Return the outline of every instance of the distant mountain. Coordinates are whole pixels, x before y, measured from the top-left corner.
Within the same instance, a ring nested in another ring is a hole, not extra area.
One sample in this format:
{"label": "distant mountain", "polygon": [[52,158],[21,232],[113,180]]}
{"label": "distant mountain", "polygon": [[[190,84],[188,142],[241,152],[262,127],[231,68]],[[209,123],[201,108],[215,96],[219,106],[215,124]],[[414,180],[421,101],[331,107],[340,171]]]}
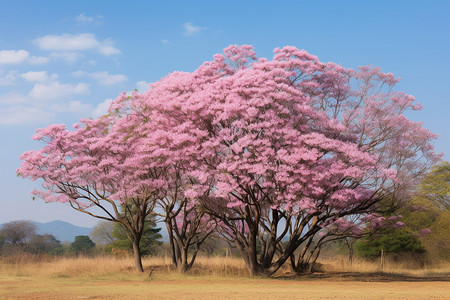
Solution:
{"label": "distant mountain", "polygon": [[33,222],[36,226],[36,233],[39,234],[46,234],[44,233],[50,234],[56,237],[56,239],[60,240],[61,242],[65,241],[74,242],[75,236],[82,235],[89,235],[93,228],[89,228],[76,226],[67,222],[58,220],[54,221],[45,223]]}

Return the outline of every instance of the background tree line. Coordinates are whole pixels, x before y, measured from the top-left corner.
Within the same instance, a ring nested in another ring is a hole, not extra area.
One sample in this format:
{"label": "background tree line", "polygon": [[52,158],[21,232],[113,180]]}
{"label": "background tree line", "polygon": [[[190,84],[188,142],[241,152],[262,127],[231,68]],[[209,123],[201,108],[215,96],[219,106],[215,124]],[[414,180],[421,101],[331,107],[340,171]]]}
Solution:
{"label": "background tree line", "polygon": [[12,255],[16,255],[25,252],[35,254],[62,255],[91,255],[95,253],[95,243],[87,236],[76,236],[72,243],[64,245],[52,235],[46,233],[41,235],[36,233],[36,226],[30,221],[13,221],[3,225],[0,230],[0,253],[5,256]]}

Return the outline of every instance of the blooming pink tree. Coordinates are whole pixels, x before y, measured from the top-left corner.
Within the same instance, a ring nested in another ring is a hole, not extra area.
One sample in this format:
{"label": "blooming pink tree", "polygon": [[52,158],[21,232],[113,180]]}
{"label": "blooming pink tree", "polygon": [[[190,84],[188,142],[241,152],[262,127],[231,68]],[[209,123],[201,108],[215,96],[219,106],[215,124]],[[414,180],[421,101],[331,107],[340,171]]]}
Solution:
{"label": "blooming pink tree", "polygon": [[[124,149],[110,145],[115,155],[125,155],[124,161],[132,163],[132,167],[110,179],[123,187],[121,174],[133,173],[125,183],[138,179],[136,184],[123,189],[116,199],[123,199],[155,191],[169,218],[171,231],[195,229],[191,221],[210,224],[220,223],[221,234],[237,246],[251,274],[273,275],[301,246],[307,251],[314,236],[338,224],[363,217],[375,224],[380,222],[376,216],[388,199],[395,207],[408,199],[408,193],[428,167],[440,157],[433,152],[432,142],[437,137],[423,128],[422,124],[408,120],[404,115],[405,111],[421,109],[413,97],[393,90],[398,80],[389,73],[382,73],[379,68],[362,67],[357,71],[331,63],[322,63],[316,57],[292,47],[276,49],[273,59],[258,58],[250,45],[229,47],[192,73],[176,72],[153,84],[147,92],[119,98],[112,104],[111,111],[122,116],[106,127],[120,134]],[[51,174],[41,173],[40,161],[31,162],[31,171],[21,173],[33,178],[48,178],[50,194],[61,191],[57,179],[67,168],[59,168],[71,155],[64,154],[60,159],[40,154],[47,160],[58,160]],[[358,224],[346,224],[346,228],[357,230]],[[26,162],[37,154],[23,155]],[[67,192],[57,200],[67,201]],[[207,212],[209,223],[201,221]],[[262,251],[256,251],[259,242]]]}
{"label": "blooming pink tree", "polygon": [[143,271],[139,247],[139,242],[143,233],[145,220],[152,212],[159,194],[159,189],[164,188],[164,182],[159,177],[161,165],[155,167],[142,150],[142,146],[137,135],[133,136],[129,134],[129,130],[122,130],[122,126],[128,119],[113,113],[95,120],[81,120],[81,124],[74,125],[75,131],[66,130],[65,125],[52,125],[44,129],[38,129],[33,139],[44,142],[45,146],[41,150],[25,152],[20,158],[24,161],[17,172],[20,176],[34,180],[41,179],[43,190],[36,190],[31,193],[47,202],[56,202],[69,203],[74,209],[100,219],[121,223],[126,227],[133,244],[135,266],[138,271]]}
{"label": "blooming pink tree", "polygon": [[[164,150],[189,161],[191,184],[185,190],[186,197],[199,202],[202,208],[220,221],[223,235],[235,243],[252,274],[271,274],[278,270],[300,245],[308,245],[308,241],[322,229],[345,217],[363,214],[367,217],[383,207],[379,204],[388,198],[400,203],[406,199],[408,192],[432,162],[439,158],[434,153],[432,143],[436,136],[422,128],[421,124],[408,120],[404,115],[404,111],[421,109],[412,96],[392,91],[397,81],[391,74],[382,73],[378,68],[362,67],[357,71],[346,69],[333,63],[322,63],[316,57],[292,47],[276,49],[273,60],[257,59],[251,46],[231,46],[224,50],[224,55],[216,55],[213,61],[205,63],[192,73],[176,72],[152,85],[150,90],[136,98],[136,105],[152,112],[151,116],[174,143]],[[256,252],[257,239],[261,245],[261,253]],[[289,239],[285,245],[280,242]]]}

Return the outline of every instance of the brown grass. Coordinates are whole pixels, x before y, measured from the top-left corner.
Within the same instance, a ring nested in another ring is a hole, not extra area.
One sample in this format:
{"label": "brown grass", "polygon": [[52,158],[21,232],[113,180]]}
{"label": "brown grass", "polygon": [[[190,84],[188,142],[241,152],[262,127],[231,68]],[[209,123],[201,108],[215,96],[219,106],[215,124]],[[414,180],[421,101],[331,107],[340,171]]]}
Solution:
{"label": "brown grass", "polygon": [[[0,299],[79,299],[83,298],[112,299],[245,299],[253,298],[264,299],[324,299],[328,298],[343,299],[381,299],[385,298],[396,299],[447,299],[450,294],[450,263],[430,266],[420,269],[408,267],[407,263],[394,265],[388,262],[384,272],[380,272],[377,262],[356,261],[350,266],[344,258],[336,258],[332,261],[322,261],[324,272],[305,276],[296,276],[286,267],[271,278],[250,277],[242,260],[238,258],[211,257],[199,257],[193,269],[186,274],[180,274],[172,270],[169,257],[144,258],[143,263],[146,272],[142,274],[134,271],[132,259],[113,257],[64,257],[54,258],[42,256],[19,255],[15,257],[1,258],[0,263]],[[153,274],[148,277],[151,269]]]}
{"label": "brown grass", "polygon": [[[109,275],[114,273],[121,274],[135,274],[133,262],[131,258],[127,257],[103,256],[91,257],[61,257],[35,256],[27,254],[22,254],[1,259],[0,274],[14,276],[31,276],[39,274],[41,276],[100,276]],[[198,257],[194,266],[187,274],[189,275],[214,276],[222,275],[245,276],[249,274],[242,260],[238,258],[210,257]],[[172,266],[171,261],[169,257],[147,257],[143,259],[144,269],[149,273],[152,269],[154,273],[164,274],[176,273]]]}
{"label": "brown grass", "polygon": [[[32,276],[38,274],[42,276],[100,276],[113,273],[134,274],[133,260],[129,257],[104,256],[86,257],[53,257],[45,255],[35,255],[24,253],[0,258],[0,274],[15,276]],[[319,262],[320,269],[319,273],[359,273],[363,274],[380,273],[422,277],[439,275],[450,276],[450,261],[438,261],[419,268],[416,263],[408,261],[396,262],[387,260],[383,269],[378,261],[370,261],[356,258],[351,265],[345,257],[338,256],[333,259],[324,259]],[[199,256],[192,269],[186,275],[205,276],[249,276],[243,260],[237,257],[205,257]],[[174,273],[170,258],[166,257],[144,257],[143,264],[147,272],[152,271],[160,273]],[[287,264],[274,275],[283,276],[294,275]]]}
{"label": "brown grass", "polygon": [[378,260],[373,261],[361,259],[355,259],[351,265],[345,257],[337,257],[333,259],[322,260],[321,263],[325,265],[325,270],[331,272],[352,272],[365,274],[370,273],[383,273],[393,275],[415,276],[419,277],[434,276],[450,276],[450,261],[434,261],[434,262],[422,265],[412,260],[394,261],[387,259],[383,268],[381,268],[381,264]]}

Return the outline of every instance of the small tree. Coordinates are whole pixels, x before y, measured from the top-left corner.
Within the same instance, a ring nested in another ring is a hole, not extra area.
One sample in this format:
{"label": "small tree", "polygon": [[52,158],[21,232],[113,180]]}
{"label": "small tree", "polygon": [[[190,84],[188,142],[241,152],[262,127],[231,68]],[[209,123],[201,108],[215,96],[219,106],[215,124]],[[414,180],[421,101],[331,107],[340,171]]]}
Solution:
{"label": "small tree", "polygon": [[417,195],[419,197],[425,198],[433,203],[442,210],[450,211],[450,164],[446,160],[435,165],[431,170],[424,178],[418,186]]}
{"label": "small tree", "polygon": [[436,219],[430,227],[430,233],[424,236],[422,239],[428,252],[429,252],[432,257],[437,258],[445,259],[449,262],[450,258],[450,211],[445,211]]}
{"label": "small tree", "polygon": [[113,243],[116,239],[114,236],[114,229],[116,225],[115,223],[104,221],[106,222],[100,222],[95,226],[90,234],[90,236],[95,243],[99,244],[108,245]]}
{"label": "small tree", "polygon": [[31,237],[28,243],[28,249],[32,252],[38,254],[38,253],[57,254],[61,254],[65,251],[64,250],[59,240],[57,240],[53,235],[47,234],[43,234],[45,235],[35,235]]}
{"label": "small tree", "polygon": [[450,166],[448,162],[444,161],[435,165],[418,186],[414,197],[409,205],[403,208],[400,213],[404,216],[402,220],[419,238],[424,245],[427,252],[432,258],[450,259],[450,231],[447,229],[450,228],[450,207],[449,203],[450,193]]}
{"label": "small tree", "polygon": [[95,244],[89,237],[90,236],[79,235],[81,236],[76,236],[74,242],[71,243],[70,248],[71,252],[77,255],[84,254],[82,255],[87,255],[92,254]]}
{"label": "small tree", "polygon": [[356,247],[359,254],[364,257],[379,257],[382,250],[386,254],[390,253],[394,254],[407,253],[424,253],[426,250],[416,235],[410,230],[406,228],[402,228],[400,229],[383,229],[376,233],[360,240],[356,242]]}
{"label": "small tree", "polygon": [[13,221],[3,225],[0,230],[0,234],[3,236],[3,242],[10,245],[17,246],[25,246],[31,237],[35,235],[36,227],[31,221]]}
{"label": "small tree", "polygon": [[[140,241],[140,255],[152,255],[156,254],[156,247],[163,243],[159,240],[163,237],[160,235],[161,228],[156,228],[156,223],[149,218],[145,223],[143,232],[142,237]],[[113,238],[113,242],[108,245],[108,248],[115,248],[133,252],[132,240],[129,235],[126,228],[122,225],[118,223],[114,225],[112,234]]]}

